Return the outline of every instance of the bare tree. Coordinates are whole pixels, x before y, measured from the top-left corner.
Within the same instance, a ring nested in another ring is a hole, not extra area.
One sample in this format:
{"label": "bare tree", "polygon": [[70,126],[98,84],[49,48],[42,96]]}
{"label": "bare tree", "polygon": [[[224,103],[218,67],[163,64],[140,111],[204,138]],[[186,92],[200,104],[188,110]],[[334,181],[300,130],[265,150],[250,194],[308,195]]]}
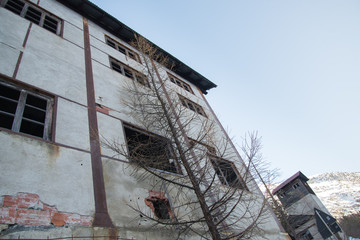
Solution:
{"label": "bare tree", "polygon": [[264,160],[261,153],[262,145],[262,139],[258,136],[258,132],[250,132],[245,135],[241,148],[243,155],[243,159],[247,161],[250,165],[250,171],[252,175],[256,180],[258,184],[263,186],[264,195],[267,201],[270,206],[286,232],[290,234],[293,238],[297,239],[296,233],[289,220],[289,215],[284,208],[277,198],[273,195],[271,191],[272,187],[275,183],[276,178],[279,176],[278,169],[273,169],[270,167],[270,163]]}
{"label": "bare tree", "polygon": [[134,124],[125,125],[126,144],[104,139],[103,144],[125,157],[132,163],[130,167],[133,175],[146,181],[155,192],[146,200],[146,204],[154,211],[148,211],[137,205],[131,207],[141,215],[157,224],[176,230],[180,237],[184,234],[196,234],[205,239],[254,239],[263,234],[264,220],[269,217],[265,200],[257,194],[253,194],[249,191],[255,183],[250,173],[251,161],[247,164],[238,158],[230,144],[230,140],[226,138],[212,118],[207,116],[203,108],[198,104],[173,91],[169,81],[181,85],[176,79],[170,79],[164,67],[171,68],[168,59],[159,53],[157,48],[141,37],[135,36],[134,47],[139,50],[144,68],[142,72],[136,73],[135,81],[122,92],[125,96],[123,101]]}

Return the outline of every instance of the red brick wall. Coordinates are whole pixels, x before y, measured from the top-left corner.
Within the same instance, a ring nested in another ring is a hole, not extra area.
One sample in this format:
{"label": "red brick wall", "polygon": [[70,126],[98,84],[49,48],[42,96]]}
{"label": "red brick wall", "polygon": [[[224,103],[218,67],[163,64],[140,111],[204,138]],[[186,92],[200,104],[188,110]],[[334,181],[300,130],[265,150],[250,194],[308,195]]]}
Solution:
{"label": "red brick wall", "polygon": [[0,224],[7,224],[30,225],[53,225],[57,226],[72,225],[91,225],[92,220],[92,216],[81,215],[74,213],[59,212],[55,206],[52,206],[42,202],[37,194],[25,193],[19,193],[14,196],[5,195],[1,197],[0,202]]}

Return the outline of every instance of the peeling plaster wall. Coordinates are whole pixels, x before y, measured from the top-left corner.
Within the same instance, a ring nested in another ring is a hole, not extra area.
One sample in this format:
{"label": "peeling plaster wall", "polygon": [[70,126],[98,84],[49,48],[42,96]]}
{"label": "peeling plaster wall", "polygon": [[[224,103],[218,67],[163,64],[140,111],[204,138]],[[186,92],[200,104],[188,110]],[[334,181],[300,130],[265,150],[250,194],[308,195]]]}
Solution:
{"label": "peeling plaster wall", "polygon": [[90,156],[90,154],[54,145],[26,137],[5,132],[0,132],[1,154],[0,160],[1,160],[0,176],[1,190],[0,195],[13,195],[19,192],[32,193],[39,195],[41,200],[51,205],[55,205],[59,211],[72,212],[84,215],[92,215],[94,210]]}
{"label": "peeling plaster wall", "polygon": [[[81,16],[54,0],[40,0],[40,6],[63,19],[63,36],[58,36],[33,23],[24,48],[23,45],[30,22],[12,13],[4,8],[0,8],[0,58],[7,61],[0,61],[0,73],[12,78],[21,51],[22,57],[15,80],[31,85],[54,96],[57,100],[53,122],[55,124],[54,141],[50,142],[7,131],[0,130],[0,187],[1,204],[0,209],[0,225],[16,224],[5,231],[7,237],[28,237],[36,238],[80,236],[107,236],[114,235],[125,238],[144,239],[171,239],[174,233],[158,228],[148,229],[151,223],[145,220],[128,206],[139,206],[142,210],[152,213],[151,209],[144,202],[158,179],[153,178],[145,180],[132,172],[132,165],[124,158],[103,146],[101,152],[108,212],[116,229],[94,228],[85,227],[80,225],[89,225],[95,212],[95,206],[89,137],[89,130],[84,55],[83,20]],[[122,101],[130,96],[124,89],[127,85],[138,84],[118,73],[110,68],[109,55],[139,71],[143,71],[142,65],[105,44],[104,34],[108,35],[132,49],[129,45],[123,42],[90,21],[89,26],[95,100],[98,105],[97,117],[100,140],[113,140],[121,144],[125,144],[122,121],[130,122],[137,125],[136,119],[131,118],[129,110]],[[166,87],[172,89],[203,107],[210,120],[216,120],[196,86],[166,69],[160,68],[160,74],[166,77],[167,71],[178,77],[189,84],[195,93],[193,95],[167,80]],[[274,219],[269,217],[264,223],[269,239],[283,239]],[[20,196],[33,196],[38,205],[24,207],[20,205],[7,205],[7,199],[16,199],[21,202]],[[235,162],[237,168],[241,171],[242,167],[237,158],[235,149],[229,149],[229,153],[233,156],[230,160]],[[35,220],[23,221],[23,216],[44,216],[38,225]],[[215,125],[218,138],[226,137],[220,126]],[[178,195],[176,189],[171,189],[166,195],[171,199]],[[250,185],[251,194],[256,194],[256,188]],[[198,239],[189,235],[186,239]],[[178,102],[178,97],[174,95],[174,99]],[[43,208],[48,205],[53,208]]]}

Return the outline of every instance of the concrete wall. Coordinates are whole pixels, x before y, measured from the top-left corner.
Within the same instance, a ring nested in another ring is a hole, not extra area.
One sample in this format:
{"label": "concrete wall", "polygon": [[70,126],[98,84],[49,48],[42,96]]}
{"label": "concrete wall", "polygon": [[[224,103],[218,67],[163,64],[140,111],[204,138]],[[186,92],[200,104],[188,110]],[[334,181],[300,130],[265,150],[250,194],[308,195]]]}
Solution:
{"label": "concrete wall", "polygon": [[[133,174],[133,167],[126,158],[103,146],[101,148],[102,162],[108,211],[113,223],[117,228],[116,233],[103,229],[92,229],[81,225],[90,226],[95,210],[90,144],[89,139],[91,132],[88,119],[88,102],[86,90],[83,20],[82,16],[68,9],[63,5],[54,0],[40,0],[40,6],[64,20],[62,37],[33,24],[26,20],[3,8],[0,8],[0,71],[2,79],[12,81],[51,95],[54,99],[53,119],[54,129],[52,140],[48,141],[0,128],[1,167],[0,172],[0,223],[7,227],[11,224],[20,225],[44,225],[42,229],[30,228],[26,231],[6,230],[8,237],[19,236],[31,237],[63,236],[87,234],[101,234],[122,236],[126,238],[153,239],[170,239],[173,233],[165,230],[148,229],[151,223],[145,220],[129,206],[138,207],[144,211],[153,212],[143,201],[150,195],[149,190],[163,190],[156,187],[158,179],[150,178],[145,181],[139,174]],[[137,120],[132,117],[124,102],[129,96],[126,87],[134,85],[140,89],[144,87],[110,68],[109,55],[140,72],[145,71],[141,64],[110,47],[105,42],[105,34],[115,39],[134,51],[132,47],[90,21],[89,26],[93,76],[95,91],[95,101],[99,106],[97,117],[100,141],[116,141],[120,146],[125,144],[122,122],[129,122],[138,125]],[[167,89],[171,90],[170,94],[178,102],[177,92],[203,107],[209,121],[216,123],[214,129],[217,138],[222,139],[226,137],[196,86],[164,67],[159,67],[159,73],[164,76],[168,71],[190,85],[195,94],[188,92],[169,81],[165,83]],[[279,229],[274,218],[270,215],[264,220],[263,225],[270,239],[285,239],[279,233]],[[230,147],[227,154],[230,161],[234,161],[238,170],[242,173],[243,165],[236,155],[236,150]],[[255,182],[250,180],[248,196],[260,199]],[[178,197],[176,189],[170,189],[167,194],[170,199]],[[65,225],[70,228],[53,229],[52,225],[61,227]],[[262,204],[255,201],[253,207],[258,208]],[[193,115],[192,110],[186,109],[188,114]],[[200,122],[205,117],[199,116]],[[197,129],[194,123],[195,136]],[[191,235],[186,239],[192,239]]]}

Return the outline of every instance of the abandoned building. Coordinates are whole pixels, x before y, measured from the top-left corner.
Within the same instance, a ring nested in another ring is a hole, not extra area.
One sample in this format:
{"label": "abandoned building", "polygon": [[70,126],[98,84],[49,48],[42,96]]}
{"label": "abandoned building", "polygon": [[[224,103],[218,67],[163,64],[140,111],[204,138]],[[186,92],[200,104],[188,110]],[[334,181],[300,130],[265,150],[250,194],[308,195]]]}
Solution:
{"label": "abandoned building", "polygon": [[[177,209],[173,208],[174,202],[182,200],[178,193],[154,188],[151,184],[165,175],[183,179],[184,167],[171,157],[174,151],[160,128],[158,132],[147,129],[139,122],[145,120],[133,117],[125,101],[134,96],[125,91],[129,86],[144,92],[152,88],[144,68],[146,57],[131,44],[136,32],[87,0],[0,0],[0,171],[0,238],[29,238],[44,239],[88,236],[92,238],[100,236],[122,239],[174,239],[174,231],[159,224],[154,226],[140,212],[145,212],[155,220],[167,220],[171,223],[180,219],[181,206]],[[153,69],[166,80],[161,86],[173,93],[166,104],[196,118],[195,123],[211,121],[217,130],[215,137],[230,140],[204,96],[215,84],[162,49],[157,48],[158,53],[166,57],[175,67],[169,68],[153,62]],[[216,156],[219,146],[200,141],[196,136],[183,136],[189,149],[197,144],[205,147],[209,153],[198,162],[213,169],[214,179],[221,186],[217,191],[234,188],[241,189],[247,197],[255,199],[249,206],[257,211],[257,202],[264,198],[252,177],[243,177],[244,167],[239,154],[232,143],[228,144],[229,159]],[[255,233],[254,239],[288,239],[269,209],[265,214],[266,218],[259,225],[263,231]],[[137,155],[142,155],[151,159],[145,164],[149,171],[158,172],[158,179],[144,179],[142,175],[131,170],[138,164]],[[102,141],[115,143],[129,155],[122,155]],[[194,232],[187,232],[187,239],[200,239]]]}
{"label": "abandoned building", "polygon": [[335,239],[339,240],[345,237],[340,227],[337,223],[335,218],[333,218],[329,212],[307,183],[308,179],[304,174],[299,171],[274,189],[273,194],[277,196],[285,210],[289,215],[289,223],[293,229],[298,239],[302,239],[309,240],[313,239],[317,240],[326,239]]}

